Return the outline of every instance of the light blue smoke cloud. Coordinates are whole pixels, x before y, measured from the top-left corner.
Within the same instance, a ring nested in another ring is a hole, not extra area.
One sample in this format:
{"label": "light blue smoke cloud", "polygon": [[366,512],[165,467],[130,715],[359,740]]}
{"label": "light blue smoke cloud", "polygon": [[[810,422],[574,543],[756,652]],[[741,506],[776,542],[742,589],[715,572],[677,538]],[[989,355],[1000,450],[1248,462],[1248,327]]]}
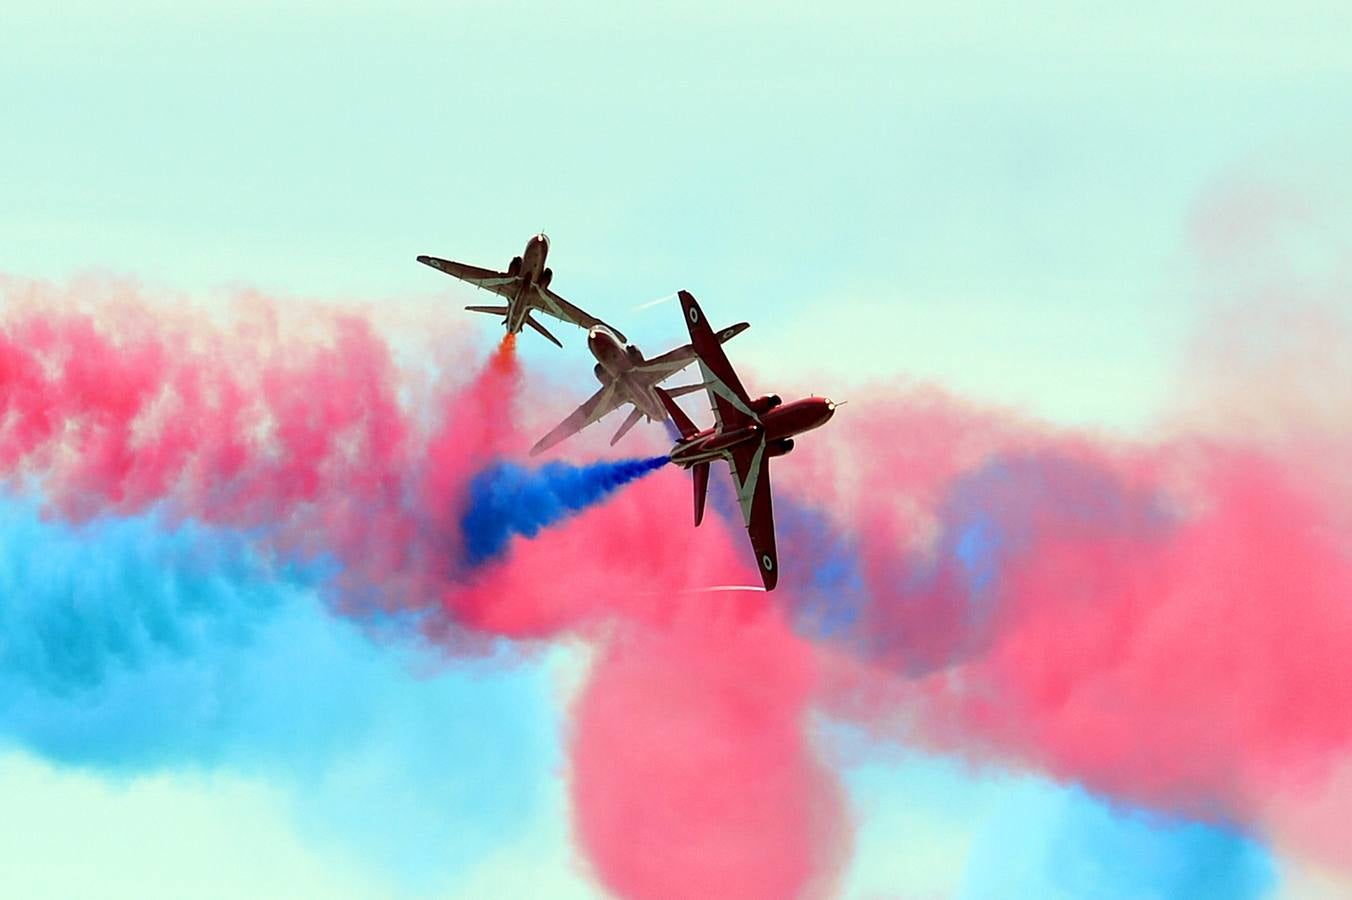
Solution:
{"label": "light blue smoke cloud", "polygon": [[189,523],[170,527],[157,515],[67,525],[42,519],[29,501],[0,499],[0,741],[47,758],[124,779],[159,769],[224,767],[261,777],[293,791],[299,823],[316,838],[338,840],[354,854],[424,888],[473,862],[516,831],[532,815],[542,783],[558,757],[547,678],[539,665],[468,663],[449,670],[425,649],[395,638],[380,642],[325,609],[317,594],[326,573],[316,567],[302,569],[261,555],[242,536]]}
{"label": "light blue smoke cloud", "polygon": [[1180,819],[1096,797],[1077,787],[1062,787],[1029,778],[1011,787],[977,839],[968,863],[961,900],[993,900],[997,898],[1124,900],[1151,898],[1158,900],[1255,900],[1268,895],[1276,883],[1276,866],[1269,850],[1254,839],[1226,825]]}

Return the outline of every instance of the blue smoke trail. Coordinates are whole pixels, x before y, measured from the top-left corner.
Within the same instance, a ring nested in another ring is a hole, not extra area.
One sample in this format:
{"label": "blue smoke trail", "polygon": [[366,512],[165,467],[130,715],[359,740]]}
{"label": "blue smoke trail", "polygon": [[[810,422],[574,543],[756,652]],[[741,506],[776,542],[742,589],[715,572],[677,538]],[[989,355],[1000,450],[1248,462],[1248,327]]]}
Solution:
{"label": "blue smoke trail", "polygon": [[542,529],[598,503],[617,488],[661,467],[669,461],[667,456],[599,462],[580,467],[561,462],[551,462],[535,469],[502,460],[482,470],[470,482],[467,508],[460,522],[467,562],[472,566],[480,565],[503,553],[513,534],[532,538]]}

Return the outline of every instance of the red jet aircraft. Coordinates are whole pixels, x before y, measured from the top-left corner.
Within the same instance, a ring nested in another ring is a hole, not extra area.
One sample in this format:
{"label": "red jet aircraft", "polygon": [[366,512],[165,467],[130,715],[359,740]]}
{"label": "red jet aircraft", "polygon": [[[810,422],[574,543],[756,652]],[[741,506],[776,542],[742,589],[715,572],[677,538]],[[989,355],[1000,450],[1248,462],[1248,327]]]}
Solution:
{"label": "red jet aircraft", "polygon": [[682,435],[669,456],[674,464],[692,470],[694,484],[694,513],[696,527],[702,522],[708,485],[709,463],[716,459],[727,459],[737,496],[766,591],[776,588],[778,571],[768,460],[791,452],[795,435],[824,425],[834,414],[836,404],[824,398],[812,397],[784,404],[776,394],[751,399],[744,389],[697,302],[687,291],[681,291],[679,296],[694,351],[702,369],[717,424],[701,432],[668,394],[659,387],[655,390]]}

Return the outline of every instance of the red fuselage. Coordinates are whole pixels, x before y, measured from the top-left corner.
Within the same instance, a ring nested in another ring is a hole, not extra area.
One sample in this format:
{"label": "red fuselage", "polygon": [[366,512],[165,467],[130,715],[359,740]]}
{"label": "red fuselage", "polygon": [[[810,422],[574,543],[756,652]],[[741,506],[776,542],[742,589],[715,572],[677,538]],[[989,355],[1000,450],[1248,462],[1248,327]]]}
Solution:
{"label": "red fuselage", "polygon": [[670,454],[671,461],[685,469],[702,462],[725,457],[733,447],[743,443],[758,443],[764,439],[774,455],[782,455],[774,451],[777,444],[787,452],[788,444],[783,442],[795,435],[823,426],[834,414],[836,404],[822,397],[811,397],[773,407],[760,415],[760,424],[752,422],[744,426],[724,431],[717,427],[704,430],[678,442]]}

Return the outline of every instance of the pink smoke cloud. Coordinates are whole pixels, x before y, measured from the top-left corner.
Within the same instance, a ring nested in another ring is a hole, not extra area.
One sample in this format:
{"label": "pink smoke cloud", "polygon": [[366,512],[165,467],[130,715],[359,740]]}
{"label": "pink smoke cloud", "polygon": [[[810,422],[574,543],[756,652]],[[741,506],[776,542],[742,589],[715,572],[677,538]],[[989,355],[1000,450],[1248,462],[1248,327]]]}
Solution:
{"label": "pink smoke cloud", "polygon": [[660,629],[623,629],[602,647],[588,686],[576,704],[572,753],[574,817],[578,834],[601,881],[621,896],[658,898],[705,897],[773,898],[826,894],[849,847],[840,787],[803,741],[804,720],[817,679],[814,649],[791,634],[779,616],[762,605],[732,613],[684,617]]}
{"label": "pink smoke cloud", "polygon": [[[488,460],[525,451],[523,377],[508,346],[464,381],[442,379],[428,408],[401,399],[413,379],[366,317],[321,310],[296,329],[261,299],[235,324],[157,313],[136,295],[91,313],[58,289],[13,282],[0,348],[0,461],[8,474],[35,479],[61,515],[130,512],[158,502],[207,521],[266,528],[266,539],[283,552],[334,553],[343,563],[338,608],[418,609],[449,652],[472,650],[476,637],[537,641],[581,635],[598,654],[571,723],[570,772],[575,831],[600,881],[625,896],[780,896],[831,891],[849,843],[849,819],[833,775],[818,761],[810,739],[810,714],[821,710],[890,736],[979,759],[1021,764],[1139,804],[1269,828],[1330,859],[1343,847],[1337,812],[1306,802],[1326,787],[1341,798],[1352,741],[1352,562],[1346,381],[1320,374],[1342,372],[1347,319],[1321,294],[1276,341],[1268,288],[1214,318],[1180,390],[1180,410],[1158,441],[1116,442],[969,406],[933,388],[864,395],[775,469],[785,579],[775,594],[698,592],[703,587],[754,582],[740,520],[718,515],[691,529],[689,479],[662,471],[477,569],[463,565],[458,524],[466,483]],[[1223,228],[1201,250],[1208,267],[1226,259]],[[1256,225],[1234,233],[1259,243],[1270,230]]]}

